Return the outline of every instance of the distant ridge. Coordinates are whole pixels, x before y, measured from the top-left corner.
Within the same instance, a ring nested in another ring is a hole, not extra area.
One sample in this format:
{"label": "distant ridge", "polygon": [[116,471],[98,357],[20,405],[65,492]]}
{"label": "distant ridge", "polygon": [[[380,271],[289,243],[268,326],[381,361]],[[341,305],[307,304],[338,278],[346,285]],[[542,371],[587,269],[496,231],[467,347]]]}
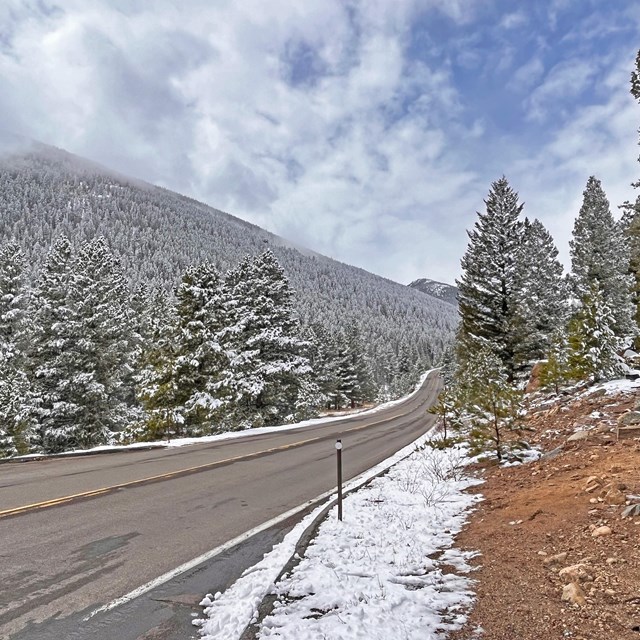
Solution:
{"label": "distant ridge", "polygon": [[457,287],[447,284],[425,278],[420,278],[410,283],[408,286],[436,298],[457,306],[458,302],[457,299],[458,291]]}

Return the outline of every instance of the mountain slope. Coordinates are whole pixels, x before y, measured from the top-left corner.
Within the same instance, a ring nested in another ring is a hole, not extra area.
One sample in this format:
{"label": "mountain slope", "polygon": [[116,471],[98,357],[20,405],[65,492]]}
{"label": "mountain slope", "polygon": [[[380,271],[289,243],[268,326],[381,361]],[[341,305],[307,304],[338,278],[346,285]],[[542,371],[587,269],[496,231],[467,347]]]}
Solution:
{"label": "mountain slope", "polygon": [[431,296],[449,303],[453,305],[457,305],[457,297],[458,291],[457,287],[425,278],[420,278],[410,283],[408,286]]}
{"label": "mountain slope", "polygon": [[277,256],[297,293],[297,306],[302,321],[307,324],[319,322],[334,330],[357,324],[376,363],[376,376],[380,381],[392,355],[410,351],[413,359],[424,366],[431,364],[451,337],[457,320],[456,311],[452,305],[423,295],[418,291],[306,250],[298,250],[289,242],[254,225],[189,198],[121,175],[61,150],[35,143],[18,153],[14,148],[0,157],[0,243],[14,238],[22,245],[34,269],[41,262],[53,239],[64,231],[75,244],[102,234],[119,255],[131,286],[144,284],[172,289],[187,266],[209,260],[223,272],[235,265],[245,254],[258,254],[269,246]]}

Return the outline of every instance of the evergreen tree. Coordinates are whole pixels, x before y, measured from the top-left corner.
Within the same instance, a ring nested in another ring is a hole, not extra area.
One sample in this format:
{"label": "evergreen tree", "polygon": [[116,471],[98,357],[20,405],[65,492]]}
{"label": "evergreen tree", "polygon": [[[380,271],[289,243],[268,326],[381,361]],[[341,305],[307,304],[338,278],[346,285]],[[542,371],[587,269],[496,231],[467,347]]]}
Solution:
{"label": "evergreen tree", "polygon": [[542,388],[547,389],[552,388],[557,395],[559,393],[560,387],[571,379],[571,372],[569,362],[568,339],[567,333],[563,326],[553,333],[549,349],[547,353],[546,361],[543,366],[540,375],[540,383]]}
{"label": "evergreen tree", "polygon": [[63,235],[55,241],[39,274],[32,303],[33,329],[29,351],[29,374],[33,391],[33,402],[32,411],[38,426],[33,446],[36,451],[59,450],[63,445],[49,441],[50,435],[57,432],[73,419],[74,412],[67,400],[69,377],[73,374],[64,364],[65,358],[63,354],[71,338],[72,311],[69,304],[70,272],[72,257],[72,249],[68,238]]}
{"label": "evergreen tree", "polygon": [[138,370],[136,384],[137,397],[144,410],[144,423],[140,436],[146,440],[152,440],[168,438],[181,432],[184,421],[181,400],[177,392],[175,372],[175,363],[180,349],[178,341],[178,323],[175,309],[168,297],[163,292],[159,292],[145,303],[142,310],[148,320],[141,320],[146,326],[143,335],[148,336],[143,343],[143,348],[138,361]]}
{"label": "evergreen tree", "polygon": [[226,327],[226,301],[220,275],[212,265],[206,263],[197,269],[188,270],[178,293],[177,315],[179,320],[181,352],[175,365],[181,374],[185,397],[184,405],[185,425],[189,434],[210,433],[219,428],[222,409],[228,402],[227,386],[230,366],[227,356],[220,343],[222,330]]}
{"label": "evergreen tree", "polygon": [[333,407],[332,399],[338,386],[338,371],[335,340],[331,334],[323,325],[317,323],[307,328],[307,335],[302,337],[307,340],[311,346],[309,353],[310,365],[314,373],[314,378],[318,388],[317,395],[317,406],[324,406],[328,409]]}
{"label": "evergreen tree", "polygon": [[[638,196],[634,203],[626,202],[622,205],[624,211],[623,220],[623,232],[627,239],[629,255],[629,270],[632,280],[632,299],[634,306],[634,317],[636,325],[640,327],[640,196]],[[640,102],[640,50],[636,56],[635,67],[631,75],[631,94]],[[640,187],[640,181],[635,181],[632,186],[636,189]]]}
{"label": "evergreen tree", "polygon": [[469,439],[472,446],[476,451],[493,450],[499,462],[503,460],[511,445],[515,434],[519,432],[522,393],[514,388],[509,380],[506,369],[500,360],[488,346],[482,344],[467,362],[463,380],[465,400],[467,404],[467,418],[470,424]]}
{"label": "evergreen tree", "polygon": [[513,323],[519,328],[520,340],[516,348],[516,361],[522,370],[528,369],[532,363],[543,358],[549,349],[553,332],[566,323],[568,312],[567,289],[562,276],[563,268],[558,259],[558,252],[549,233],[538,219],[531,222],[525,220],[517,270],[517,320]]}
{"label": "evergreen tree", "polygon": [[597,280],[592,283],[588,292],[582,299],[580,308],[569,323],[569,353],[568,362],[571,375],[574,379],[597,382],[614,378],[622,373],[620,361],[617,355],[617,351],[620,345],[620,339],[616,337],[613,328],[615,321],[614,313]]}
{"label": "evergreen tree", "polygon": [[608,201],[599,180],[592,176],[588,180],[583,196],[583,203],[574,226],[573,238],[570,242],[572,265],[571,281],[575,297],[580,300],[592,295],[594,282],[612,314],[612,323],[611,328],[616,336],[621,337],[635,331],[631,299],[632,279],[627,273],[629,261],[628,246],[611,214]]}
{"label": "evergreen tree", "polygon": [[69,290],[67,298],[70,310],[67,338],[57,363],[62,375],[60,404],[56,408],[55,420],[42,436],[48,451],[58,451],[73,448],[86,448],[107,443],[112,440],[113,433],[124,429],[132,419],[132,409],[122,398],[123,382],[131,375],[135,346],[127,289],[119,262],[110,251],[104,238],[100,237],[83,245],[72,265]]}
{"label": "evergreen tree", "polygon": [[217,271],[209,262],[186,270],[176,294],[176,305],[173,314],[164,314],[166,324],[151,325],[154,343],[145,355],[145,366],[139,393],[148,415],[147,437],[193,436],[210,433],[221,428],[222,409],[228,402],[226,388],[229,365],[227,357],[220,344],[220,336],[226,324],[222,281]]}
{"label": "evergreen tree", "polygon": [[445,385],[452,385],[455,379],[456,371],[458,367],[455,345],[452,343],[446,347],[442,354],[439,366],[440,368],[440,374]]}
{"label": "evergreen tree", "polygon": [[408,342],[404,338],[400,343],[396,363],[393,388],[395,396],[400,396],[409,392],[413,389],[418,380],[419,374],[419,358]]}
{"label": "evergreen tree", "polygon": [[[349,366],[351,370],[355,375],[355,383],[347,397],[352,407],[354,407],[373,400],[375,395],[371,365],[362,337],[361,331],[358,324],[354,323],[346,330],[346,338],[348,349],[348,356],[350,360]],[[407,354],[407,369],[411,369],[411,359],[410,354]]]}
{"label": "evergreen tree", "polygon": [[462,277],[458,282],[459,311],[461,320],[458,338],[458,355],[462,362],[483,345],[488,345],[505,367],[509,380],[514,380],[517,367],[516,356],[521,333],[518,328],[519,283],[517,270],[522,232],[522,223],[518,220],[523,205],[519,204],[517,195],[504,177],[493,183],[486,201],[486,211],[479,214],[473,230],[469,232],[469,244],[462,260]]}
{"label": "evergreen tree", "polygon": [[310,398],[315,394],[311,387],[312,371],[306,354],[310,345],[300,338],[300,324],[294,310],[294,295],[282,268],[271,251],[267,251],[253,259],[247,258],[228,274],[225,281],[228,299],[229,325],[224,333],[223,346],[231,356],[232,373],[230,385],[235,397],[235,424],[240,427],[282,424],[294,419],[296,407],[306,414],[309,408],[301,397]]}
{"label": "evergreen tree", "polygon": [[4,360],[0,365],[0,458],[26,454],[31,451],[34,427],[29,410],[29,401],[30,388],[25,373],[13,363]]}
{"label": "evergreen tree", "polygon": [[32,435],[28,409],[30,401],[30,392],[25,373],[25,350],[28,339],[27,322],[28,293],[24,279],[25,260],[23,252],[16,243],[8,243],[0,248],[0,457],[10,456],[27,453]]}
{"label": "evergreen tree", "polygon": [[439,417],[442,428],[442,432],[443,440],[447,441],[452,432],[458,432],[463,429],[466,412],[465,395],[458,386],[451,384],[445,384],[438,397],[437,403],[429,409],[429,413],[433,414]]}
{"label": "evergreen tree", "polygon": [[26,314],[28,302],[28,293],[24,277],[25,263],[24,253],[17,243],[12,242],[0,247],[0,360],[9,360],[18,355],[23,351],[26,338]]}

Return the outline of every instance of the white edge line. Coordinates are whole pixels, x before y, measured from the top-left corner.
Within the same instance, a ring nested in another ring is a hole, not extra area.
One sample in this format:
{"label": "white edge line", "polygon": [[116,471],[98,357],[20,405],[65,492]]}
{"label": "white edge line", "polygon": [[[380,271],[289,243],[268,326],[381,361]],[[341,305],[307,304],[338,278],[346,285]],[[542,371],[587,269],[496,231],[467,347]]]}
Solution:
{"label": "white edge line", "polygon": [[[180,575],[249,539],[255,535],[272,527],[336,493],[336,487],[276,517],[197,557],[156,578],[126,594],[108,603],[97,608],[84,618],[82,622],[87,622],[97,614],[104,613],[129,602],[162,585]],[[385,460],[355,477],[345,484],[344,491],[351,491],[360,485],[365,483],[376,475],[389,468],[414,451],[416,446],[428,438],[435,425],[430,430]]]}
{"label": "white edge line", "polygon": [[201,555],[152,580],[128,593],[94,610],[83,619],[84,623],[99,613],[107,612],[132,600],[146,593],[180,575],[245,541],[257,534],[272,527],[316,503],[332,495],[336,491],[333,489],[322,494],[252,529]]}

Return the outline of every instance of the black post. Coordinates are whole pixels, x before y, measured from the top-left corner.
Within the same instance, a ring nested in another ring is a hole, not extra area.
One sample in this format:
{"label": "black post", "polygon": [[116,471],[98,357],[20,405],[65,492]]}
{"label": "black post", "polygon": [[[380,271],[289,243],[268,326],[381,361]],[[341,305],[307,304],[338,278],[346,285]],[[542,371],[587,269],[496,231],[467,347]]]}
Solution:
{"label": "black post", "polygon": [[338,499],[338,520],[342,521],[343,492],[342,481],[342,444],[341,439],[336,440],[337,464],[337,477]]}

